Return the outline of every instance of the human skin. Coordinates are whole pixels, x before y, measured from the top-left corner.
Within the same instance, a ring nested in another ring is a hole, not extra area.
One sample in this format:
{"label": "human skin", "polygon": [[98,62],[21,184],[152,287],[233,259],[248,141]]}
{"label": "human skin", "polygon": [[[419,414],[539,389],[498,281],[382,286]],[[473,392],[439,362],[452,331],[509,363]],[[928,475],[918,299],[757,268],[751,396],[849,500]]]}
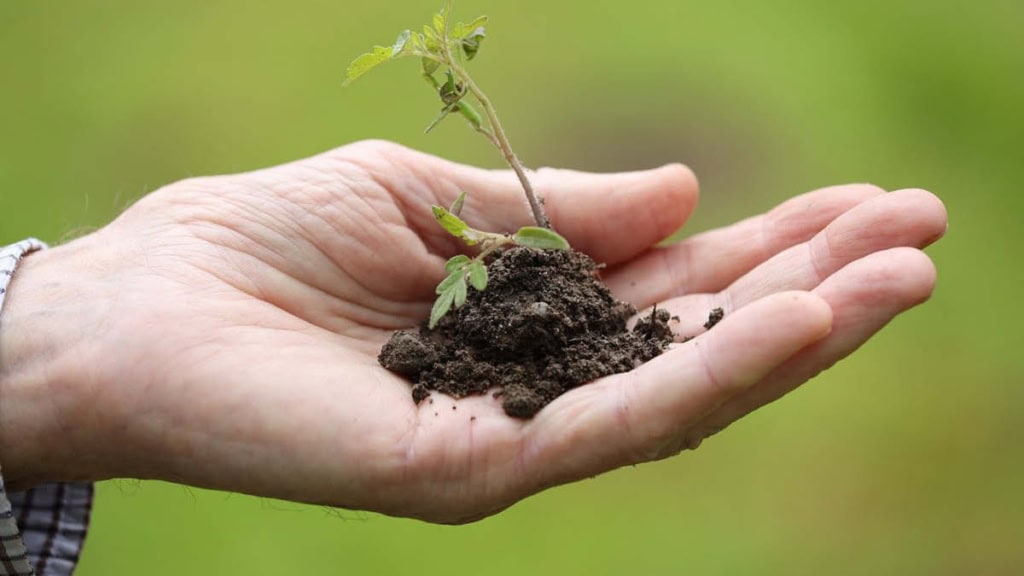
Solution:
{"label": "human skin", "polygon": [[[645,172],[600,175],[542,168],[533,176],[554,225],[575,247],[608,266],[601,274],[617,297],[643,308],[656,304],[680,316],[680,332],[697,336],[630,372],[607,377],[564,394],[530,420],[509,419],[491,395],[456,400],[435,394],[433,403],[412,403],[409,383],[378,366],[376,355],[393,330],[416,326],[428,315],[445,260],[464,248],[433,222],[430,204],[448,205],[463,189],[470,194],[461,215],[481,229],[512,231],[531,217],[514,175],[456,164],[386,142],[366,141],[283,166],[244,174],[188,179],[143,197],[106,227],[64,245],[28,255],[15,273],[0,322],[0,461],[9,490],[49,481],[155,478],[205,487],[450,523],[481,519],[541,490],[631,464],[674,456],[758,407],[777,399],[857,349],[896,315],[926,300],[935,286],[935,268],[922,250],[946,230],[946,210],[935,196],[923,190],[884,191],[869,185],[835,186],[793,198],[767,213],[663,247],[655,245],[685,224],[697,202],[697,181],[688,169],[676,164]],[[727,317],[710,332],[700,328],[711,308],[723,306]]]}

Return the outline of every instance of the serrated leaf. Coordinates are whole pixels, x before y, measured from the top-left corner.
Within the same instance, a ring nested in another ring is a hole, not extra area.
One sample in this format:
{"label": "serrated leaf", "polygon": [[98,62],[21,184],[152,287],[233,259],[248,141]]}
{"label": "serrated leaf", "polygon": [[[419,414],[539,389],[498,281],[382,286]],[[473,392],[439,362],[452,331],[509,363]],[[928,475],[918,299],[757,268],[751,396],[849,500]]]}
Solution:
{"label": "serrated leaf", "polygon": [[514,242],[519,245],[533,248],[544,249],[567,250],[570,248],[568,241],[562,236],[550,229],[533,226],[526,226],[517,231],[513,238]]}
{"label": "serrated leaf", "polygon": [[469,280],[471,284],[476,290],[481,291],[485,290],[489,279],[487,268],[482,262],[474,261],[469,265]]}
{"label": "serrated leaf", "polygon": [[429,328],[433,329],[437,324],[450,309],[454,301],[455,294],[451,291],[446,291],[448,292],[441,293],[433,305],[429,321]]}
{"label": "serrated leaf", "polygon": [[435,30],[438,34],[440,36],[444,34],[445,26],[445,19],[444,15],[439,13],[433,16],[433,26]]}
{"label": "serrated leaf", "polygon": [[460,238],[464,238],[465,234],[469,227],[463,220],[451,213],[446,209],[442,207],[434,205],[432,211],[435,218],[443,228],[451,234]]}
{"label": "serrated leaf", "polygon": [[455,283],[451,290],[454,292],[453,304],[455,308],[458,308],[465,304],[467,296],[467,286],[464,274],[459,274],[460,281]]}
{"label": "serrated leaf", "polygon": [[449,212],[456,216],[460,214],[465,202],[466,197],[467,195],[465,191],[461,191],[460,193],[449,209]]}
{"label": "serrated leaf", "polygon": [[460,269],[472,260],[468,256],[459,254],[451,258],[446,262],[445,269],[448,274],[450,274]]}
{"label": "serrated leaf", "polygon": [[351,62],[346,72],[346,78],[343,84],[346,86],[379,65],[384,63],[391,59],[393,52],[393,47],[375,46],[373,50],[358,57]]}

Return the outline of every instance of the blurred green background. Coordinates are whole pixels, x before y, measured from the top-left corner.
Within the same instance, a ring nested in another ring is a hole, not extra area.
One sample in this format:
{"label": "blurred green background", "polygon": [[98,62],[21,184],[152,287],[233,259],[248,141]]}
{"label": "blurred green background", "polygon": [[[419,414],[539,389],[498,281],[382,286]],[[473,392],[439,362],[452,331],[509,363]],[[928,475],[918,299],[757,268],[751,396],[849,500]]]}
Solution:
{"label": "blurred green background", "polygon": [[[1024,162],[1024,4],[1018,0],[718,1],[639,0],[582,2],[462,0],[456,16],[491,15],[490,34],[473,68],[478,81],[490,92],[525,163],[608,171],[683,161],[702,177],[702,203],[688,231],[698,231],[753,214],[801,192],[832,183],[866,181],[891,189],[924,186],[944,198],[950,213],[950,234],[930,252],[941,273],[931,302],[905,315],[856,354],[796,393],[735,425],[695,452],[548,491],[490,519],[464,527],[441,527],[364,513],[342,512],[150,482],[117,481],[99,484],[93,526],[78,574],[724,574],[1024,574],[1024,363],[1022,353],[1021,263]],[[421,133],[438,108],[410,60],[391,65],[345,91],[339,86],[347,61],[374,43],[389,43],[398,30],[426,22],[441,0],[335,1],[19,2],[0,2],[0,243],[33,234],[54,243],[102,225],[140,195],[185,176],[248,170],[303,157],[359,138],[384,138],[462,161],[497,167],[501,160],[459,122],[444,123],[430,137]]]}

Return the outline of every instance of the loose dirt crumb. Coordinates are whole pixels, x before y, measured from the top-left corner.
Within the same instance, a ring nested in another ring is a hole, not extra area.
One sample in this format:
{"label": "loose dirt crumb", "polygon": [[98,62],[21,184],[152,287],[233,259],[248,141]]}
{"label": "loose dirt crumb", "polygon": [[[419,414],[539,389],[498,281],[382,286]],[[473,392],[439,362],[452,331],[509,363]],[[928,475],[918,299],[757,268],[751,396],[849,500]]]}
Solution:
{"label": "loose dirt crumb", "polygon": [[719,323],[724,317],[724,312],[721,307],[717,307],[710,312],[709,317],[706,323],[704,324],[704,328],[709,330]]}

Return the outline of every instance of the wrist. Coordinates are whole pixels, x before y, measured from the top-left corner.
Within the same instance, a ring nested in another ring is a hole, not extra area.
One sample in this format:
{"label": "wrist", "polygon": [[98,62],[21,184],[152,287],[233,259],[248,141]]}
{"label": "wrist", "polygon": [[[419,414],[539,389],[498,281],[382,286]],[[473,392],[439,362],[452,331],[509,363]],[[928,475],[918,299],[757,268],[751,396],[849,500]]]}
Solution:
{"label": "wrist", "polygon": [[77,281],[82,262],[76,252],[87,251],[88,240],[83,239],[66,246],[28,254],[19,263],[8,286],[4,305],[0,315],[0,460],[6,484],[13,490],[25,489],[44,482],[84,480],[93,477],[86,465],[87,453],[79,450],[80,436],[75,416],[81,409],[82,375],[90,370],[85,361],[88,339],[85,309],[88,303]]}

